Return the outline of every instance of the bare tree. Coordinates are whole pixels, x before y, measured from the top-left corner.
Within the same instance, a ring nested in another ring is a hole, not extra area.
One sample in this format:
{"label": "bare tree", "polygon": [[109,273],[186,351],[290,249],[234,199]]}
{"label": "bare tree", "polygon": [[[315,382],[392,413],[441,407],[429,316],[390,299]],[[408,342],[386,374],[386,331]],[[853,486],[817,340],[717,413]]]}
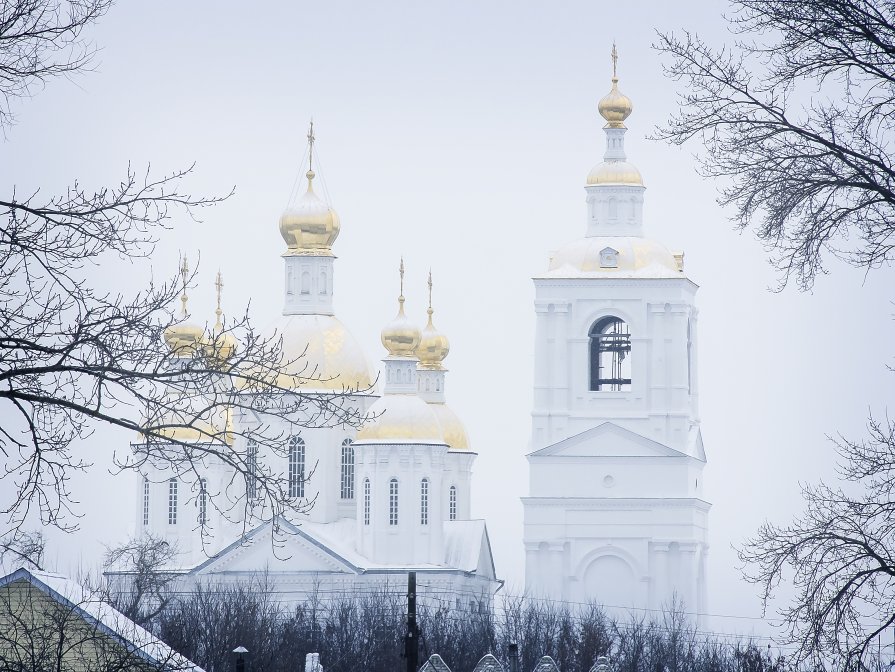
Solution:
{"label": "bare tree", "polygon": [[174,597],[172,586],[176,574],[169,569],[178,552],[177,548],[166,540],[147,534],[137,538],[131,539],[121,545],[108,549],[105,556],[105,566],[127,574],[129,579],[126,586],[115,586],[107,587],[105,599],[120,612],[139,625],[146,627],[166,609]]}
{"label": "bare tree", "polygon": [[782,613],[786,623],[789,641],[799,646],[798,660],[809,660],[832,653],[841,657],[849,668],[870,667],[868,660],[876,655],[880,635],[895,624],[895,423],[870,420],[869,439],[860,442],[838,439],[836,445],[841,456],[840,473],[850,488],[832,487],[823,484],[802,488],[807,508],[795,521],[783,527],[766,522],[738,553],[747,564],[747,578],[761,586],[766,604],[782,580],[790,577],[796,594]]}
{"label": "bare tree", "polygon": [[729,25],[736,39],[733,44],[716,49],[693,33],[659,33],[656,48],[669,58],[666,74],[681,82],[680,109],[655,136],[679,145],[695,141],[703,175],[722,179],[719,203],[733,207],[738,228],[751,227],[768,248],[781,276],[781,286],[794,278],[801,287],[810,288],[817,274],[824,272],[824,253],[829,253],[857,267],[871,269],[891,262],[895,248],[895,169],[891,161],[895,111],[895,4],[888,0],[817,0],[809,3],[784,0],[733,0]]}
{"label": "bare tree", "polygon": [[[311,505],[307,500],[290,497],[286,474],[275,464],[287,455],[289,435],[301,428],[359,423],[361,417],[346,386],[342,394],[310,395],[294,391],[320,375],[301,359],[285,360],[279,335],[262,338],[246,316],[213,325],[189,325],[184,294],[196,277],[185,268],[161,283],[147,277],[146,289],[129,295],[101,286],[89,272],[103,264],[124,263],[139,269],[175,216],[192,217],[223,199],[190,195],[183,186],[192,168],[161,176],[129,169],[118,185],[92,190],[76,183],[63,195],[45,196],[39,191],[0,199],[0,413],[4,419],[0,429],[3,528],[0,535],[8,544],[29,520],[68,529],[75,527],[69,481],[72,471],[90,468],[92,457],[85,441],[99,424],[122,428],[139,437],[131,450],[115,456],[120,468],[151,472],[150,466],[197,485],[210,465],[224,466],[234,477],[223,490],[202,492],[208,503],[230,520],[246,521],[249,508],[256,520],[273,520]],[[9,101],[31,93],[36,83],[84,68],[95,54],[82,35],[110,7],[108,0],[11,0],[0,7],[0,100],[0,124],[10,122]],[[183,310],[178,316],[173,311],[182,292]]]}

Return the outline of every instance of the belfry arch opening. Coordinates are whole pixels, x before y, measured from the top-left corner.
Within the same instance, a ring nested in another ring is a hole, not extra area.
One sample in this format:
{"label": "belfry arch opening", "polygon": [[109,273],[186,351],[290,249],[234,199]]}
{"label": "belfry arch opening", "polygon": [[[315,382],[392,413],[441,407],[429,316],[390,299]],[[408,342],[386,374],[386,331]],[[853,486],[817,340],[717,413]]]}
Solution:
{"label": "belfry arch opening", "polygon": [[590,328],[589,339],[590,391],[627,391],[631,389],[631,342],[630,333],[627,323],[615,316],[606,316],[596,321]]}

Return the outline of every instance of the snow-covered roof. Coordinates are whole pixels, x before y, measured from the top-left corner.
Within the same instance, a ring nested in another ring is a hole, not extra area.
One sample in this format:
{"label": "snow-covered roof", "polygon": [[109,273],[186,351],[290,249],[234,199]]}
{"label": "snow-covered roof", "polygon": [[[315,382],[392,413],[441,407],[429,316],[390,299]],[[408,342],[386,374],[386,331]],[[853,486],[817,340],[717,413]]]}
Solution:
{"label": "snow-covered roof", "polygon": [[31,570],[22,567],[0,579],[0,588],[19,581],[26,582],[52,599],[77,613],[86,621],[127,648],[136,655],[162,670],[184,672],[204,672],[201,668],[174,651],[160,640],[125,616],[78,583],[59,574]]}
{"label": "snow-covered roof", "polygon": [[[424,563],[402,564],[377,563],[358,552],[355,547],[356,522],[350,518],[328,523],[306,521],[296,524],[279,520],[287,544],[278,550],[277,557],[284,558],[295,556],[301,547],[312,547],[319,556],[323,556],[334,570],[360,574],[367,573],[416,570],[417,571],[479,573],[483,571],[491,579],[495,574],[485,522],[481,520],[443,522],[444,528],[444,561],[438,564]],[[226,571],[240,554],[249,553],[260,544],[269,544],[273,525],[267,522],[252,530],[216,555],[192,570],[192,573]],[[256,556],[250,564],[257,565],[260,561]],[[295,567],[294,560],[289,566]]]}

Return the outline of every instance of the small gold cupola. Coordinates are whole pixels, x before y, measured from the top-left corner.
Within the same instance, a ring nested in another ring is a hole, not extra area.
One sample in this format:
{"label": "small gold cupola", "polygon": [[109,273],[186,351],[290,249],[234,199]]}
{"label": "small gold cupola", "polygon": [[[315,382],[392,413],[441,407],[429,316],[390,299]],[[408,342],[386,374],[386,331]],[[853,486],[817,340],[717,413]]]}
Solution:
{"label": "small gold cupola", "polygon": [[180,268],[180,272],[182,283],[181,308],[180,321],[166,328],[163,335],[164,340],[169,349],[176,357],[193,357],[201,347],[204,333],[203,328],[189,321],[187,286],[189,275],[188,261],[184,255]]}
{"label": "small gold cupola", "polygon": [[405,299],[403,295],[404,265],[402,257],[399,269],[400,281],[399,310],[393,321],[386,325],[381,332],[381,340],[383,345],[387,350],[390,356],[401,357],[414,357],[421,338],[420,330],[407,318],[404,312],[404,303]]}
{"label": "small gold cupola", "polygon": [[618,90],[617,64],[618,54],[614,42],[612,51],[613,71],[611,91],[599,101],[598,110],[601,115],[607,122],[607,128],[625,128],[624,121],[629,117],[633,110],[633,102],[629,98]]}
{"label": "small gold cupola", "polygon": [[432,275],[430,270],[428,280],[429,305],[427,310],[428,322],[421,335],[421,339],[416,351],[422,368],[437,369],[443,368],[443,361],[449,353],[450,347],[447,337],[434,327],[432,317],[434,311],[432,307]]}
{"label": "small gold cupola", "polygon": [[223,366],[233,353],[238,345],[232,333],[224,331],[222,319],[223,312],[221,306],[221,294],[223,286],[221,270],[216,274],[215,284],[217,303],[215,312],[216,320],[211,335],[211,339],[205,345],[205,353],[207,358],[212,365]]}
{"label": "small gold cupola", "polygon": [[308,132],[309,154],[309,169],[306,174],[307,182],[307,192],[280,216],[279,227],[282,236],[288,247],[287,254],[332,256],[331,248],[340,232],[340,221],[336,212],[314,192],[313,181],[316,175],[313,169],[313,148],[315,140],[312,121]]}

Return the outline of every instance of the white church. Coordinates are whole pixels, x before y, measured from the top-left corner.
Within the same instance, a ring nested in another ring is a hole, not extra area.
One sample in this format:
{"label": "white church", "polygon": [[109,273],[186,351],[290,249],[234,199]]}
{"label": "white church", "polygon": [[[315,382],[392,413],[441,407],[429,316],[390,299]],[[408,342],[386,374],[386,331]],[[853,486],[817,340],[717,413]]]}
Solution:
{"label": "white church", "polygon": [[634,109],[630,99],[620,92],[614,71],[611,90],[597,106],[605,121],[606,149],[603,160],[589,172],[585,186],[587,210],[585,236],[559,248],[551,257],[546,272],[534,278],[536,323],[529,495],[523,499],[526,591],[532,595],[573,602],[593,600],[610,607],[657,609],[677,598],[689,612],[705,613],[708,504],[702,498],[705,458],[698,415],[695,284],[684,272],[683,256],[644,236],[643,213],[644,185],[639,170],[627,160],[624,147],[625,121]]}
{"label": "white church", "polygon": [[[614,71],[611,92],[599,102],[607,143],[604,159],[587,176],[587,223],[584,237],[557,250],[546,272],[534,278],[536,325],[529,495],[524,500],[525,589],[529,595],[577,603],[595,601],[609,606],[659,608],[676,595],[690,611],[705,611],[707,504],[701,497],[704,457],[697,408],[695,285],[684,273],[682,256],[643,236],[643,179],[624,154],[624,136],[632,102],[619,92]],[[205,492],[223,492],[234,473],[224,464],[209,464],[196,496],[194,485],[148,466],[135,498],[137,535],[149,533],[177,544],[179,587],[237,582],[263,571],[283,601],[300,601],[311,595],[347,595],[378,587],[403,592],[408,571],[418,572],[418,594],[449,596],[451,606],[481,610],[500,588],[485,521],[471,517],[470,505],[474,452],[462,423],[445,401],[447,338],[433,326],[430,276],[428,322],[422,330],[405,316],[402,261],[397,316],[380,334],[386,353],[380,374],[375,377],[366,355],[334,313],[335,242],[341,228],[337,213],[313,191],[314,169],[308,169],[306,193],[280,217],[279,230],[285,242],[283,311],[267,332],[282,337],[285,359],[298,359],[318,375],[308,378],[286,370],[280,383],[300,394],[342,396],[345,389],[358,390],[340,401],[371,418],[358,429],[347,426],[294,429],[283,421],[282,432],[294,432],[280,468],[289,475],[290,494],[315,502],[308,511],[281,523],[285,535],[278,545],[271,522],[229,521],[207,504]],[[186,320],[166,333],[166,343],[174,353],[198,353],[202,329]],[[250,465],[259,458],[257,445],[236,438],[233,446]],[[199,520],[215,532],[213,539],[199,538]],[[125,573],[110,571],[112,581],[128,581]],[[238,424],[252,419],[237,416],[220,421]],[[179,440],[202,440],[180,429]]]}

